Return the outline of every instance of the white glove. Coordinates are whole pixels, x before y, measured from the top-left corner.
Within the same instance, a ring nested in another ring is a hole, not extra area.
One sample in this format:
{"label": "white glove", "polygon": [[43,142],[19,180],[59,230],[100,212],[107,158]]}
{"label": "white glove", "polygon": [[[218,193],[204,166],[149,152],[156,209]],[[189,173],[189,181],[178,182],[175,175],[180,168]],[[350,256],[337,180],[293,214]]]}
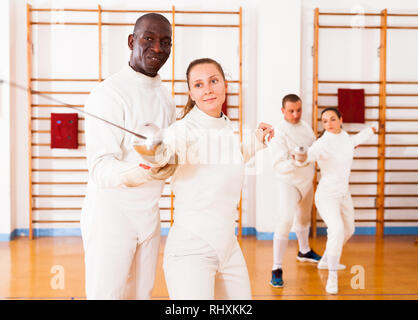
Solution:
{"label": "white glove", "polygon": [[169,178],[169,177],[173,175],[177,168],[177,164],[168,164],[163,167],[157,167],[150,169],[150,176],[152,179],[159,180],[165,180]]}
{"label": "white glove", "polygon": [[295,155],[293,153],[292,155],[292,164],[296,167],[305,167],[311,162],[308,162],[306,156],[304,161],[299,161],[295,159]]}
{"label": "white glove", "polygon": [[152,179],[150,175],[150,170],[145,169],[142,167],[138,166],[131,169],[123,173],[121,177],[122,182],[125,186],[130,187],[136,187],[142,184],[147,182],[152,181]]}
{"label": "white glove", "polygon": [[168,178],[174,174],[177,168],[178,162],[178,156],[176,155],[165,166],[161,167],[154,167],[150,169],[150,175],[153,179],[158,180],[164,180]]}

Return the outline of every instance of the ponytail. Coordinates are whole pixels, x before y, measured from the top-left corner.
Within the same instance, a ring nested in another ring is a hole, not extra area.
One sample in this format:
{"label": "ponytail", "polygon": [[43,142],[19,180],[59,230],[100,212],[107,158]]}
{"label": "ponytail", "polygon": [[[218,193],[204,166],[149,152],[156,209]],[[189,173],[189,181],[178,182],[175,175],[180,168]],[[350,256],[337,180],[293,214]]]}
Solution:
{"label": "ponytail", "polygon": [[195,105],[195,101],[193,101],[189,94],[188,99],[188,100],[182,111],[180,118],[181,119],[182,119],[192,110]]}
{"label": "ponytail", "polygon": [[323,129],[325,130],[321,130],[323,131],[318,135],[317,139],[321,138],[325,132],[327,130]]}

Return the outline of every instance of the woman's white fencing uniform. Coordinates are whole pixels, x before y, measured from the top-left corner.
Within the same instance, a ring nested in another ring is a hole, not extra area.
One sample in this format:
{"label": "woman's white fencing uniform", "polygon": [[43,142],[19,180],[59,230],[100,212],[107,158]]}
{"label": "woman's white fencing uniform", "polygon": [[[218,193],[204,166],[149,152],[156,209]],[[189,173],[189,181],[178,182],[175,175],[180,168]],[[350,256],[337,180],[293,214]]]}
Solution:
{"label": "woman's white fencing uniform", "polygon": [[253,135],[248,144],[242,147],[229,119],[223,115],[219,118],[211,117],[195,106],[186,116],[167,129],[165,141],[166,149],[159,165],[165,164],[176,153],[179,164],[171,182],[175,197],[174,223],[170,230],[166,244],[163,265],[170,299],[251,299],[250,281],[245,261],[235,235],[237,211],[244,175],[244,163],[259,149],[265,147]]}
{"label": "woman's white fencing uniform", "polygon": [[349,190],[349,180],[353,157],[355,147],[374,135],[372,128],[365,128],[356,135],[350,136],[343,129],[339,134],[335,134],[325,131],[324,135],[316,141],[313,144],[309,149],[307,162],[312,162],[317,161],[321,175],[315,196],[315,203],[320,215],[328,227],[327,231],[328,235],[326,250],[324,255],[328,261],[328,265],[332,261],[333,266],[329,266],[329,270],[336,270],[342,251],[343,246],[354,233],[354,209],[353,204]]}

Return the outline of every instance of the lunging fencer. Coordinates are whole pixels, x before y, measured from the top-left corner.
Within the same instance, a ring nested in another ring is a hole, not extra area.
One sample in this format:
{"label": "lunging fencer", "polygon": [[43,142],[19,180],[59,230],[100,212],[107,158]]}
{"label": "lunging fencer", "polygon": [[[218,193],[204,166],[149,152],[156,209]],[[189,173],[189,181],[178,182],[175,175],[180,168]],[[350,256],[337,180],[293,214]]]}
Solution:
{"label": "lunging fencer", "polygon": [[221,111],[225,98],[226,85],[224,73],[220,64],[211,59],[203,58],[191,62],[186,73],[189,92],[189,99],[183,111],[182,118],[166,129],[164,142],[157,150],[154,167],[163,166],[176,156],[178,165],[171,182],[175,197],[174,205],[175,209],[173,225],[170,229],[165,248],[163,267],[170,299],[251,299],[250,281],[244,257],[235,235],[235,221],[244,175],[244,164],[254,155],[256,151],[265,147],[264,138],[273,134],[271,126],[261,123],[255,133],[253,132],[246,145],[241,145],[239,138],[235,133],[230,119]]}
{"label": "lunging fencer", "polygon": [[311,249],[309,242],[309,235],[313,195],[314,164],[309,164],[304,167],[294,167],[292,156],[308,148],[315,141],[315,136],[310,126],[301,119],[302,113],[302,102],[298,95],[288,94],[282,100],[282,110],[283,117],[275,127],[275,136],[270,142],[268,146],[271,155],[273,167],[278,181],[278,206],[275,218],[275,227],[273,239],[273,259],[272,274],[270,285],[277,288],[283,287],[283,259],[288,243],[289,234],[295,221],[295,231],[299,246],[297,260],[317,263],[321,257]]}
{"label": "lunging fencer", "polygon": [[[140,166],[144,161],[132,147],[133,135],[90,117],[86,117],[85,124],[86,149],[89,174],[86,196],[81,215],[81,226],[83,243],[85,254],[85,278],[87,299],[150,299],[154,281],[160,242],[160,226],[159,201],[164,185],[164,180],[153,180],[156,174]],[[131,52],[128,64],[94,88],[85,104],[85,110],[124,127],[134,130],[144,123],[151,122],[163,129],[175,121],[175,104],[168,90],[163,86],[158,72],[170,55],[172,31],[170,22],[162,15],[152,13],[141,16],[136,22],[133,33],[128,38],[128,45]],[[163,178],[164,171],[160,171],[158,178]]]}
{"label": "lunging fencer", "polygon": [[352,199],[349,190],[349,180],[353,157],[355,147],[372,137],[376,130],[374,127],[367,128],[352,136],[342,129],[342,116],[337,108],[330,107],[323,110],[321,114],[321,119],[324,130],[323,135],[317,140],[312,145],[308,150],[306,159],[295,160],[296,166],[305,166],[317,161],[321,175],[315,196],[315,203],[319,213],[327,226],[327,239],[326,248],[322,258],[318,265],[318,268],[328,268],[329,272],[326,287],[326,291],[331,294],[338,294],[338,275],[337,270],[341,269],[340,258],[342,253],[343,245],[350,239],[354,232],[355,227],[354,220],[354,209]]}

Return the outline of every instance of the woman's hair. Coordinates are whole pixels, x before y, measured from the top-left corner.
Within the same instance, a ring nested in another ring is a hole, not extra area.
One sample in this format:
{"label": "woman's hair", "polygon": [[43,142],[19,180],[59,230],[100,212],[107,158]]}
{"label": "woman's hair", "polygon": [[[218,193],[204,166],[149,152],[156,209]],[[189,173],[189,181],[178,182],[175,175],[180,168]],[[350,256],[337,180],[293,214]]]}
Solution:
{"label": "woman's hair", "polygon": [[332,111],[336,113],[339,119],[341,119],[341,114],[339,110],[335,107],[328,107],[324,109],[321,113],[321,119],[322,117],[322,116],[325,112],[330,111]]}
{"label": "woman's hair", "polygon": [[[202,58],[194,60],[189,64],[189,65],[186,72],[187,83],[189,90],[190,88],[189,82],[190,78],[190,73],[193,68],[198,65],[203,64],[211,64],[215,65],[215,66],[221,74],[223,78],[224,81],[226,81],[224,72],[220,64],[216,61],[210,58]],[[191,110],[195,105],[195,101],[193,101],[189,94],[188,99],[188,100],[182,112],[180,119],[184,118]]]}
{"label": "woman's hair", "polygon": [[[329,111],[333,111],[337,115],[340,120],[342,116],[341,117],[341,112],[335,107],[328,107],[324,109],[321,113],[321,118],[322,120],[322,116],[325,112]],[[325,128],[319,135],[317,138],[319,139],[324,133],[325,132]]]}

